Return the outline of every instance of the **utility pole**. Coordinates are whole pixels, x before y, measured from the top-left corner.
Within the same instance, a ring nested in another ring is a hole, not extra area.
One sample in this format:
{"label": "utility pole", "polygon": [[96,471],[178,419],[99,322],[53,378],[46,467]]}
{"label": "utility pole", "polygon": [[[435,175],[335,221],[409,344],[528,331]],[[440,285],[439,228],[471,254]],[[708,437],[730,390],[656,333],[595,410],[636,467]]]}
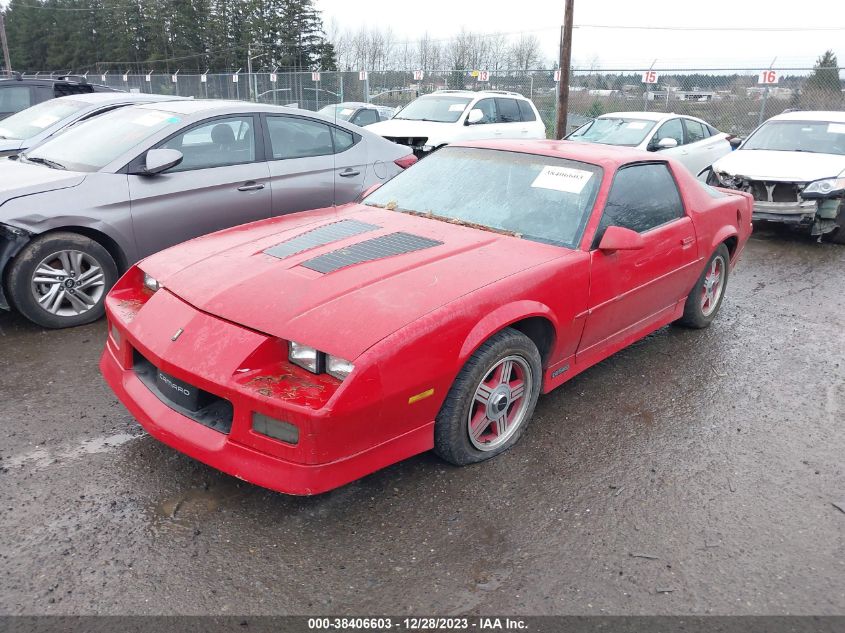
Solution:
{"label": "utility pole", "polygon": [[561,33],[559,55],[560,80],[557,87],[558,91],[558,104],[555,131],[555,139],[561,139],[566,135],[569,93],[571,58],[572,30],[573,26],[574,0],[565,0],[564,22],[561,28]]}
{"label": "utility pole", "polygon": [[8,43],[5,26],[5,12],[0,10],[0,40],[2,40],[2,47],[4,58],[6,76],[12,77],[12,70],[8,46]]}

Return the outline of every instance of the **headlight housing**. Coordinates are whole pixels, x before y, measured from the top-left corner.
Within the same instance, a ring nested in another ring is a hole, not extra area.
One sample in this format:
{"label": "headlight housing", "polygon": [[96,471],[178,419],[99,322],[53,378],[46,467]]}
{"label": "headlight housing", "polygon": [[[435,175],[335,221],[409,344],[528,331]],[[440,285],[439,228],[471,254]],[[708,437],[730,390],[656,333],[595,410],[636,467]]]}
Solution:
{"label": "headlight housing", "polygon": [[351,373],[354,368],[353,363],[342,358],[331,355],[327,355],[326,360],[326,373],[342,381]]}
{"label": "headlight housing", "polygon": [[801,193],[801,197],[808,199],[839,197],[845,195],[845,177],[835,177],[816,180],[811,182],[805,187]]}
{"label": "headlight housing", "polygon": [[355,367],[353,363],[339,357],[324,353],[313,347],[290,341],[289,346],[289,361],[294,364],[314,374],[326,373],[341,381],[348,377]]}
{"label": "headlight housing", "polygon": [[162,287],[157,280],[145,272],[143,275],[143,283],[144,287],[154,293]]}
{"label": "headlight housing", "polygon": [[289,344],[289,358],[290,362],[311,372],[317,374],[323,372],[321,353],[315,348],[291,341]]}

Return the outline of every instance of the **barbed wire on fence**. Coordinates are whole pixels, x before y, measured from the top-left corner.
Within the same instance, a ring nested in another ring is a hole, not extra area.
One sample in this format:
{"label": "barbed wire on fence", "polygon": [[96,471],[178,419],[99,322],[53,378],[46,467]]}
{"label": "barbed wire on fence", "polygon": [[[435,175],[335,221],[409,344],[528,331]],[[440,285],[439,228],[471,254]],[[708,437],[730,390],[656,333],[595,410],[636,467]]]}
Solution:
{"label": "barbed wire on fence", "polygon": [[[740,135],[750,133],[761,121],[788,110],[845,110],[842,68],[752,68],[740,69],[706,68],[662,69],[655,71],[654,83],[644,84],[642,69],[576,69],[571,74],[569,100],[570,128],[601,114],[618,111],[650,111],[671,112],[699,117],[722,131]],[[552,69],[522,70],[410,70],[360,71],[165,74],[159,73],[122,73],[88,74],[87,81],[127,91],[176,95],[185,97],[234,99],[281,105],[291,105],[310,110],[345,101],[359,101],[394,107],[401,106],[421,95],[442,89],[515,91],[529,97],[536,104],[551,136],[557,104],[556,70]],[[48,77],[52,73],[40,72],[24,76]],[[772,83],[760,84],[765,71]]]}

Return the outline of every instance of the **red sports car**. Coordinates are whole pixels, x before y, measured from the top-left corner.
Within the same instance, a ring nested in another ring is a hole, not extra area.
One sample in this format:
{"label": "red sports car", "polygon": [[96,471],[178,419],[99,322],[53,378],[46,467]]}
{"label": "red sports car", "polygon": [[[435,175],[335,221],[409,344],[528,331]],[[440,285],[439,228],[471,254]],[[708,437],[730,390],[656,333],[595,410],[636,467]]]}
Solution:
{"label": "red sports car", "polygon": [[752,198],[749,194],[714,189],[695,180],[680,164],[657,154],[563,141],[513,141],[454,145],[441,150],[353,204],[252,223],[199,238],[147,258],[124,275],[106,299],[110,331],[100,368],[111,387],[151,435],[190,456],[237,477],[288,494],[316,494],[331,489],[430,448],[450,463],[467,464],[488,459],[510,448],[526,430],[539,397],[613,353],[669,323],[706,328],[718,313],[730,273],[751,233]]}

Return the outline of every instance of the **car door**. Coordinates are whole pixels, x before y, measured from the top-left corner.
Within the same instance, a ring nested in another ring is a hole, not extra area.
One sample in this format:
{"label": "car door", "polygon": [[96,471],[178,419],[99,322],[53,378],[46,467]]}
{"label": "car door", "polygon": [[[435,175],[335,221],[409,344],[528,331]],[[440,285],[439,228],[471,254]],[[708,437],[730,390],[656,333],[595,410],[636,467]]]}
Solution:
{"label": "car door", "polygon": [[264,115],[268,151],[268,159],[272,199],[271,212],[273,216],[311,209],[327,207],[334,205],[335,169],[334,146],[332,138],[332,126],[324,122],[296,115]]}
{"label": "car door", "polygon": [[370,160],[368,153],[367,141],[360,135],[339,127],[331,126],[331,130],[334,148],[334,205],[340,205],[355,201],[362,191],[367,177]]}
{"label": "car door", "polygon": [[[633,164],[622,168],[615,175],[599,226],[592,242],[589,311],[578,353],[586,356],[622,340],[633,332],[639,331],[661,318],[689,293],[697,274],[697,253],[695,232],[691,219],[686,215],[676,183],[665,162]],[[619,226],[640,232],[644,239],[644,247],[639,250],[605,252],[597,249],[603,234],[608,226]]]}
{"label": "car door", "polygon": [[207,120],[190,126],[160,143],[156,147],[180,150],[184,158],[179,165],[157,176],[129,175],[129,185],[131,210],[139,253],[143,256],[191,238],[225,228],[270,217],[269,167],[263,159],[262,140],[256,132],[257,115],[226,115]]}
{"label": "car door", "polygon": [[531,104],[525,100],[517,100],[518,107],[520,112],[522,124],[520,131],[521,137],[526,138],[546,138],[545,125],[539,121]]}
{"label": "car door", "polygon": [[519,106],[516,100],[511,98],[495,98],[498,115],[495,134],[497,138],[528,138],[528,126],[522,122]]}
{"label": "car door", "polygon": [[[682,121],[679,117],[674,117],[665,121],[659,126],[650,140],[648,146],[649,151],[659,151],[660,154],[671,156],[686,166],[688,151],[684,143],[686,143]],[[676,147],[664,149],[659,149],[658,144],[661,140],[667,138],[673,138],[677,143]]]}
{"label": "car door", "polygon": [[730,144],[719,134],[711,135],[710,128],[701,122],[692,119],[684,118],[683,122],[687,144],[688,154],[685,163],[693,175],[697,175],[703,170],[709,167],[722,156],[730,152]]}
{"label": "car door", "polygon": [[472,140],[491,139],[497,137],[497,129],[498,114],[494,98],[486,98],[478,101],[469,111],[476,109],[480,110],[483,115],[482,119],[475,123],[466,125],[460,135],[460,140]]}

